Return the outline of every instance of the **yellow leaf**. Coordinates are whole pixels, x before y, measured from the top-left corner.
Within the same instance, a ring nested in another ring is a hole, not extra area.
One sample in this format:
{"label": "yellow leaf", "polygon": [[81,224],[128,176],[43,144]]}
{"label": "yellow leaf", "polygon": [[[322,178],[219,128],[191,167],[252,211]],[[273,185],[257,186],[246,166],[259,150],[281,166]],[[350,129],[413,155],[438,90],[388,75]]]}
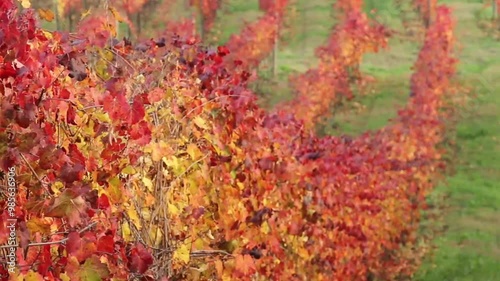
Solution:
{"label": "yellow leaf", "polygon": [[91,8],[88,9],[88,10],[83,13],[82,14],[80,18],[80,20],[81,20],[91,14]]}
{"label": "yellow leaf", "polygon": [[53,36],[51,32],[44,30],[42,30],[42,32],[46,38],[51,39],[53,39]]}
{"label": "yellow leaf", "polygon": [[145,177],[143,177],[142,180],[143,183],[147,188],[150,192],[153,192],[153,183],[149,178]]}
{"label": "yellow leaf", "polygon": [[202,154],[197,145],[193,143],[189,143],[187,147],[186,151],[190,156],[193,160],[197,160]]}
{"label": "yellow leaf", "polygon": [[135,169],[132,166],[128,165],[130,166],[126,166],[121,172],[121,173],[129,175],[132,175],[136,173]]}
{"label": "yellow leaf", "polygon": [[8,279],[10,281],[23,281],[24,279],[24,274],[20,273],[19,270],[20,269],[14,268],[14,272],[10,273]]}
{"label": "yellow leaf", "polygon": [[117,21],[121,22],[125,22],[125,20],[120,14],[114,7],[109,7],[109,10]]}
{"label": "yellow leaf", "polygon": [[238,181],[236,184],[239,188],[240,190],[244,190],[245,186],[244,183]]}
{"label": "yellow leaf", "polygon": [[97,120],[102,121],[100,122],[111,123],[111,119],[110,119],[108,114],[103,112],[97,112],[92,114],[94,115],[92,116],[95,116]]}
{"label": "yellow leaf", "polygon": [[208,125],[207,125],[205,120],[199,116],[198,116],[194,118],[193,121],[197,126],[204,129],[208,129]]}
{"label": "yellow leaf", "polygon": [[101,59],[97,61],[97,62],[95,65],[95,71],[98,77],[104,80],[108,80],[110,76],[109,72],[108,71],[108,64],[105,60]]}
{"label": "yellow leaf", "polygon": [[164,157],[169,156],[173,154],[173,151],[169,145],[164,141],[160,141],[160,142],[151,143],[148,145],[144,147],[144,152],[147,153],[151,153],[151,157],[153,161],[159,161]]}
{"label": "yellow leaf", "polygon": [[150,233],[149,231],[150,240],[153,244],[155,247],[159,247],[161,243],[163,238],[163,234],[161,228],[155,225],[154,224],[151,228]]}
{"label": "yellow leaf", "polygon": [[41,275],[38,273],[31,270],[26,274],[25,278],[24,276],[24,281],[37,281],[44,280],[42,275]]}
{"label": "yellow leaf", "polygon": [[203,248],[205,245],[204,241],[200,238],[196,239],[193,243],[193,248],[196,249],[203,249]]}
{"label": "yellow leaf", "polygon": [[139,74],[139,75],[135,77],[135,80],[140,84],[144,84],[146,82],[145,77],[143,74]]}
{"label": "yellow leaf", "polygon": [[34,233],[39,233],[43,235],[47,234],[51,232],[51,220],[47,218],[41,218],[33,217],[27,221],[26,225],[32,235],[36,234]]}
{"label": "yellow leaf", "polygon": [[188,246],[189,245],[183,244],[175,250],[173,254],[173,259],[184,262],[186,265],[190,260],[190,250]]}
{"label": "yellow leaf", "polygon": [[263,222],[261,226],[261,231],[263,234],[267,234],[271,231],[270,230],[269,226],[267,222]]}
{"label": "yellow leaf", "polygon": [[[198,184],[196,180],[190,177],[190,178],[183,178],[184,186],[187,187],[187,191],[186,193],[191,195],[195,194],[197,195],[201,195],[200,189]],[[193,177],[198,177],[200,172],[199,171],[195,171]]]}
{"label": "yellow leaf", "polygon": [[122,186],[122,184],[118,176],[115,176],[108,181],[109,185],[109,187],[107,190],[108,196],[112,203],[122,203],[123,199]]}
{"label": "yellow leaf", "polygon": [[154,147],[156,143],[152,142],[150,142],[150,143],[144,146],[143,151],[145,153],[152,153],[154,151]]}
{"label": "yellow leaf", "polygon": [[61,189],[64,188],[64,184],[62,182],[58,181],[56,182],[55,182],[51,185],[51,189],[54,193],[54,195],[59,195],[61,193]]}
{"label": "yellow leaf", "polygon": [[122,232],[122,236],[125,242],[129,242],[132,241],[132,236],[130,227],[128,223],[126,221],[122,223],[122,227],[121,228]]}
{"label": "yellow leaf", "polygon": [[183,160],[177,157],[173,156],[166,159],[167,158],[162,159],[165,161],[163,161],[167,166],[172,168],[175,175],[178,176],[186,171],[186,166],[183,165]]}
{"label": "yellow leaf", "polygon": [[26,9],[31,7],[31,4],[29,0],[20,0],[22,7]]}
{"label": "yellow leaf", "polygon": [[198,268],[194,267],[191,267],[192,270],[196,271],[201,273],[207,270],[208,268],[208,264],[205,263],[200,265],[199,266]]}
{"label": "yellow leaf", "polygon": [[147,208],[142,208],[141,214],[143,219],[147,221],[149,221],[151,218],[151,213],[149,209]]}
{"label": "yellow leaf", "polygon": [[133,223],[136,227],[136,228],[140,230],[141,228],[140,220],[137,212],[134,207],[129,206],[126,212],[128,216]]}
{"label": "yellow leaf", "polygon": [[102,57],[109,62],[113,60],[114,58],[114,53],[111,51],[104,49],[99,49],[99,52]]}
{"label": "yellow leaf", "polygon": [[298,253],[297,253],[301,258],[306,259],[310,258],[309,257],[309,254],[307,250],[305,248],[301,247],[300,247],[297,249]]}
{"label": "yellow leaf", "polygon": [[65,273],[62,273],[59,275],[61,280],[64,281],[70,281],[70,280],[69,276]]}
{"label": "yellow leaf", "polygon": [[41,19],[43,19],[51,23],[55,16],[53,12],[49,9],[45,9],[41,8],[39,10],[38,8],[38,13]]}
{"label": "yellow leaf", "polygon": [[168,211],[170,214],[177,215],[180,213],[179,209],[174,204],[168,203]]}

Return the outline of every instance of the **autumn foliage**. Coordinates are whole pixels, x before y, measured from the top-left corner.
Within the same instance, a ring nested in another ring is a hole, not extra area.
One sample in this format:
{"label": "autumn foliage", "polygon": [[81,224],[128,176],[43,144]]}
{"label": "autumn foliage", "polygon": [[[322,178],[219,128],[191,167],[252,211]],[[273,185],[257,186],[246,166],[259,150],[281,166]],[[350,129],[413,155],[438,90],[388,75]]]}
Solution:
{"label": "autumn foliage", "polygon": [[271,4],[275,2],[270,1],[265,8],[266,13],[256,21],[248,24],[244,27],[240,33],[232,35],[226,44],[226,47],[230,50],[230,54],[226,57],[226,61],[230,62],[236,60],[240,61],[242,65],[248,69],[253,69],[258,66],[261,62],[263,60],[271,54],[276,42],[276,38],[279,34],[281,23],[283,19],[282,15],[288,3],[287,0],[276,1],[276,5]]}
{"label": "autumn foliage", "polygon": [[268,12],[273,12],[280,13],[284,12],[285,8],[288,3],[288,0],[259,0],[259,9],[267,13]]}
{"label": "autumn foliage", "polygon": [[[133,43],[113,39],[107,23],[89,19],[85,26],[93,30],[93,35],[47,32],[37,27],[33,10],[18,11],[12,0],[0,1],[0,156],[2,170],[16,169],[17,270],[13,277],[22,280],[212,280],[398,280],[413,273],[421,258],[416,236],[421,212],[441,165],[441,152],[435,146],[442,141],[447,91],[454,69],[452,25],[450,11],[444,7],[438,8],[436,20],[429,29],[412,77],[412,97],[392,124],[378,131],[351,138],[344,136],[319,138],[291,111],[267,112],[257,106],[255,95],[246,87],[249,75],[226,48],[208,49],[189,40],[171,39]],[[357,44],[369,51],[386,39],[377,35],[375,42],[366,43],[356,32],[358,28],[366,30],[363,18],[350,18],[335,31],[342,37],[320,54],[323,67],[341,67],[359,59]],[[5,210],[6,198],[1,198],[0,244],[7,241],[7,219],[11,218]],[[260,56],[242,43],[242,54],[257,60]],[[320,83],[337,85],[334,76],[327,76]],[[313,108],[305,98],[303,106],[323,114],[323,107]],[[313,88],[308,94],[323,95],[322,88]],[[8,279],[5,265],[2,278]]]}
{"label": "autumn foliage", "polygon": [[426,25],[428,25],[433,19],[435,15],[436,11],[437,4],[437,0],[413,0],[413,5],[417,11],[418,11],[421,18]]}
{"label": "autumn foliage", "polygon": [[57,12],[61,17],[65,17],[70,15],[76,12],[76,11],[80,11],[83,10],[83,4],[81,0],[59,0],[61,1],[57,1],[57,8],[56,6]]}
{"label": "autumn foliage", "polygon": [[196,28],[195,20],[186,18],[178,21],[171,21],[167,22],[164,31],[160,33],[160,36],[166,37],[178,36],[187,40],[193,39],[194,40],[200,40],[199,36],[197,35]]}
{"label": "autumn foliage", "polygon": [[387,43],[390,33],[388,29],[377,23],[370,21],[361,9],[361,1],[338,1],[334,8],[338,11],[343,11],[343,16],[339,16],[339,23],[335,25],[325,45],[316,48],[316,55],[319,59],[319,65],[303,74],[291,77],[291,83],[296,95],[295,99],[282,105],[283,109],[294,113],[296,117],[304,122],[306,128],[313,128],[324,121],[332,114],[332,108],[342,98],[352,99],[353,95],[351,88],[351,80],[356,77],[358,84],[364,83],[359,68],[363,55],[370,52],[378,52],[379,49],[387,47]]}
{"label": "autumn foliage", "polygon": [[217,16],[217,12],[220,7],[222,0],[189,0],[189,5],[198,9],[201,16],[203,33],[208,33],[213,27]]}

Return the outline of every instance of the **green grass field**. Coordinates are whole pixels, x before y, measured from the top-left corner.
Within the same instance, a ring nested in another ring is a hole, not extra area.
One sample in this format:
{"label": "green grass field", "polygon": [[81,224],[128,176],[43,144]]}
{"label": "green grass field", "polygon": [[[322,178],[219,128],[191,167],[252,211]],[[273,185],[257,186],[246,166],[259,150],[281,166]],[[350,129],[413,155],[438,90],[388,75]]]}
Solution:
{"label": "green grass field", "polygon": [[[445,231],[435,238],[436,250],[427,259],[414,279],[421,281],[500,281],[500,93],[500,84],[495,83],[500,77],[500,43],[486,37],[476,25],[474,11],[482,8],[482,3],[464,0],[459,1],[442,1],[452,7],[457,24],[456,37],[458,42],[460,63],[458,73],[458,80],[471,87],[476,96],[463,112],[456,132],[457,146],[457,158],[453,160],[455,171],[446,177],[446,182],[437,188],[434,195],[447,195],[440,225]],[[366,56],[361,69],[377,78],[373,93],[359,100],[367,108],[360,112],[348,112],[336,115],[331,121],[325,133],[336,134],[342,133],[355,134],[385,126],[388,120],[396,115],[396,109],[406,102],[408,95],[408,79],[411,73],[410,68],[417,56],[418,47],[415,43],[393,39],[389,50],[376,54]],[[299,0],[299,17],[294,25],[296,34],[293,39],[279,54],[278,74],[276,79],[259,86],[265,101],[271,104],[290,97],[286,82],[289,74],[304,71],[315,65],[314,48],[325,41],[333,24],[331,16],[331,1],[317,0]],[[222,17],[224,24],[221,38],[222,42],[241,27],[243,18],[249,21],[259,15],[255,1],[231,0],[231,6]],[[396,29],[400,28],[399,16],[388,1],[367,1],[368,9],[376,8],[381,14],[379,20]]]}

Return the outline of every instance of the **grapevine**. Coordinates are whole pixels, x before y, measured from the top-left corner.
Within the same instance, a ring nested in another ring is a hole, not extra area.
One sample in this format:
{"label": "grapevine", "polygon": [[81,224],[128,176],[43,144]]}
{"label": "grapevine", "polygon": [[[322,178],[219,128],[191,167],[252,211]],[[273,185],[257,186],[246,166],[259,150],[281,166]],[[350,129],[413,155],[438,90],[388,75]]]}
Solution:
{"label": "grapevine", "polygon": [[[418,246],[416,237],[420,211],[442,165],[440,151],[435,148],[442,140],[446,114],[443,109],[456,62],[453,56],[453,25],[449,8],[439,6],[415,66],[411,98],[394,123],[378,131],[355,138],[345,136],[318,138],[293,113],[280,110],[270,113],[256,105],[256,97],[248,88],[249,73],[239,68],[229,69],[223,60],[230,55],[227,48],[207,49],[190,39],[172,38],[134,43],[112,37],[114,28],[98,18],[90,17],[75,34],[48,31],[38,28],[33,9],[18,11],[13,0],[0,1],[0,80],[0,163],[3,171],[16,170],[16,204],[12,218],[6,210],[6,198],[1,198],[0,243],[6,243],[8,219],[16,219],[17,239],[16,255],[18,266],[12,277],[23,280],[124,280],[136,278],[144,280],[374,280],[397,280],[413,273],[420,260],[419,252],[407,251]],[[3,264],[1,272],[6,279],[7,267]]]}

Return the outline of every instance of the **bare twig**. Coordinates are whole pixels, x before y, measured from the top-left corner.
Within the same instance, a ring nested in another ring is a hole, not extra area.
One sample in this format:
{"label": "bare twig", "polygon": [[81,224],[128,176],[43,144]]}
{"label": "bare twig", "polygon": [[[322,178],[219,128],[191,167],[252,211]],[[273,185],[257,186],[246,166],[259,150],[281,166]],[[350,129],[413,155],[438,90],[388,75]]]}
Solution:
{"label": "bare twig", "polygon": [[206,154],[201,158],[194,162],[189,165],[180,175],[176,177],[174,181],[176,181],[180,179],[183,176],[189,172],[191,168],[195,166],[197,164],[201,162],[209,156],[209,154]]}
{"label": "bare twig", "polygon": [[181,121],[186,119],[190,114],[201,107],[202,107],[212,102],[214,102],[221,99],[231,97],[242,97],[244,96],[252,98],[254,96],[245,94],[241,94],[235,95],[237,94],[234,94],[230,95],[218,96],[209,100],[205,102],[204,102],[198,106],[194,107],[189,111],[181,118]]}
{"label": "bare twig", "polygon": [[[59,244],[63,244],[67,242],[68,239],[69,241],[69,237],[67,237],[58,241],[53,241],[36,243],[32,243],[28,244],[28,247],[35,246],[41,246]],[[96,222],[94,222],[89,225],[85,227],[78,231],[80,234],[88,230],[93,227],[98,223]],[[17,244],[15,245],[4,245],[0,246],[0,249],[8,248],[13,247],[19,247],[19,245]]]}
{"label": "bare twig", "polygon": [[96,108],[101,108],[104,106],[102,105],[90,105],[92,106],[88,106],[78,110],[83,111],[85,111],[89,109]]}
{"label": "bare twig", "polygon": [[217,255],[222,255],[230,257],[232,257],[233,256],[229,253],[225,251],[221,250],[197,250],[199,251],[194,251],[190,253],[190,256],[194,258],[198,258],[203,257]]}
{"label": "bare twig", "polygon": [[25,163],[29,168],[33,174],[42,185],[43,187],[44,183],[42,180],[33,168],[29,163],[22,153],[19,153],[19,154]]}

